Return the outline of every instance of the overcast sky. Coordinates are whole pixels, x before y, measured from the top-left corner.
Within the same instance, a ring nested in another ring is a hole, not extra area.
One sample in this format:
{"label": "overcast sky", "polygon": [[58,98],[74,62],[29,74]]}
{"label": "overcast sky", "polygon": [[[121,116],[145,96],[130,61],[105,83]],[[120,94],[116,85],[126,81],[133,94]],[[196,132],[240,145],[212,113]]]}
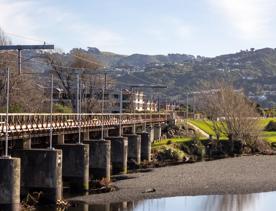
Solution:
{"label": "overcast sky", "polygon": [[[270,0],[77,0],[0,0],[0,26],[12,39],[15,44],[38,44],[44,41],[53,44],[65,51],[75,47],[87,48],[87,46],[96,47],[101,50],[114,52],[122,54],[130,54],[134,53],[153,54],[182,53],[206,56],[213,56],[236,52],[242,49],[271,47],[276,48],[276,0]],[[27,37],[18,37],[18,35]]]}

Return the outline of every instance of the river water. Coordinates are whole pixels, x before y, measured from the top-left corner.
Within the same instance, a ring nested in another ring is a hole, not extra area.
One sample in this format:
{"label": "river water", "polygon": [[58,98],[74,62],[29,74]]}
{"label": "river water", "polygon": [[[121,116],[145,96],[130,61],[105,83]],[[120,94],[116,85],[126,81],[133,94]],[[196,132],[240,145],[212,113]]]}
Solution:
{"label": "river water", "polygon": [[[72,211],[179,211],[177,210],[186,211],[276,211],[276,192],[267,192],[265,193],[248,194],[236,195],[221,195],[199,196],[194,196],[172,197],[168,198],[152,199],[134,202],[125,202],[109,204],[95,205],[97,204],[91,205],[79,203],[73,203],[73,206],[65,210]],[[41,210],[56,210],[54,209],[44,208],[46,209],[38,209]]]}

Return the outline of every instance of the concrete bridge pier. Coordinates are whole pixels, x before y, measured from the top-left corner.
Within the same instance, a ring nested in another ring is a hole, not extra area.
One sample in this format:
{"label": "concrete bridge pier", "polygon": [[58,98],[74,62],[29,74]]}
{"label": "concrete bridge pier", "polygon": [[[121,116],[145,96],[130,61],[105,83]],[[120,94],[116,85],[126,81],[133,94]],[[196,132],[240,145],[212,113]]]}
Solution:
{"label": "concrete bridge pier", "polygon": [[20,204],[20,159],[18,158],[4,157],[0,157],[0,210],[19,210]]}
{"label": "concrete bridge pier", "polygon": [[115,174],[126,174],[127,172],[127,167],[128,149],[128,138],[126,137],[118,136],[114,136],[105,138],[111,141],[111,155],[112,173]]}
{"label": "concrete bridge pier", "polygon": [[64,144],[65,142],[65,134],[59,134],[57,137],[57,144],[60,145]]}
{"label": "concrete bridge pier", "polygon": [[154,140],[160,140],[162,135],[161,126],[162,125],[155,125],[154,128]]}
{"label": "concrete bridge pier", "polygon": [[141,160],[151,161],[151,142],[152,144],[150,134],[147,132],[142,132],[141,135]]}
{"label": "concrete bridge pier", "polygon": [[134,160],[138,166],[141,162],[141,135],[135,134],[124,134],[123,136],[128,138],[128,155],[127,157],[128,161]]}
{"label": "concrete bridge pier", "polygon": [[151,144],[154,140],[154,127],[153,126],[149,126],[147,129],[148,135],[149,133],[149,137]]}
{"label": "concrete bridge pier", "polygon": [[88,141],[90,140],[90,133],[91,132],[87,131],[83,133],[83,140]]}
{"label": "concrete bridge pier", "polygon": [[87,141],[84,141],[84,143],[89,145],[89,170],[90,178],[95,179],[100,179],[105,178],[109,181],[110,180],[111,162],[111,144],[110,140],[91,140]]}
{"label": "concrete bridge pier", "polygon": [[24,137],[22,141],[23,142],[19,142],[21,143],[21,148],[24,149],[31,149],[32,147],[32,142],[31,137]]}
{"label": "concrete bridge pier", "polygon": [[42,202],[47,203],[56,203],[57,201],[62,199],[62,150],[42,149],[24,149],[22,150],[13,150],[12,153],[15,157],[21,158],[21,193],[24,197],[27,193],[35,191],[42,191],[41,198]]}
{"label": "concrete bridge pier", "polygon": [[87,144],[63,144],[59,145],[56,145],[55,148],[63,150],[62,151],[63,156],[62,163],[62,176],[65,182],[68,182],[72,188],[76,191],[85,191],[89,190],[89,145]]}
{"label": "concrete bridge pier", "polygon": [[107,129],[105,130],[104,131],[104,137],[108,137],[109,135],[109,130]]}

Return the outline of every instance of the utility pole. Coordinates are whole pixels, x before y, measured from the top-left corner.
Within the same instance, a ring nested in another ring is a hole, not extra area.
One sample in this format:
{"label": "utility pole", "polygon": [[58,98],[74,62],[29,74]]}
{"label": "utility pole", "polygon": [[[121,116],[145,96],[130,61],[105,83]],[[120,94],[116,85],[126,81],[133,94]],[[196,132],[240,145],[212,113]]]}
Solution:
{"label": "utility pole", "polygon": [[77,114],[78,120],[78,144],[81,144],[81,118],[80,114],[81,116],[80,111],[81,113],[80,108],[81,105],[80,100],[80,75],[78,72],[77,77],[77,112],[78,116]]}
{"label": "utility pole", "polygon": [[[135,116],[136,110],[136,100],[134,90],[132,86],[131,91],[131,95],[132,101],[131,99],[132,103],[132,109],[133,115],[135,119],[133,127],[133,134],[136,134],[136,121],[135,123],[136,119],[136,114]],[[138,108],[139,110],[139,101],[137,102]],[[138,101],[139,99],[139,94],[138,96]]]}
{"label": "utility pole", "polygon": [[101,140],[104,140],[104,122],[103,124],[104,116],[104,102],[105,96],[104,98],[105,92],[105,88],[103,85],[102,90],[102,98],[101,113],[101,125],[102,123],[101,128]]}
{"label": "utility pole", "polygon": [[188,100],[189,94],[187,91],[186,96],[186,132],[188,136],[188,125],[189,111],[188,102],[189,104]]}
{"label": "utility pole", "polygon": [[53,73],[51,76],[51,96],[50,100],[51,98],[50,103],[50,144],[49,142],[50,146],[49,148],[50,148],[51,151],[53,148],[52,144],[53,132],[53,128],[52,124],[53,118],[53,83],[54,79],[53,78]]}
{"label": "utility pole", "polygon": [[104,87],[106,91],[107,85],[107,73],[105,71],[104,76]]}
{"label": "utility pole", "polygon": [[9,91],[10,75],[10,71],[8,67],[7,69],[7,81],[6,90],[7,88],[6,93],[6,117],[5,128],[6,126],[5,133],[5,157],[9,158],[8,151],[8,138],[9,122],[8,124],[9,118]]}
{"label": "utility pole", "polygon": [[123,102],[123,91],[121,88],[120,93],[120,109],[119,113],[120,111],[119,118],[119,137],[123,136],[122,135],[122,116]]}
{"label": "utility pole", "polygon": [[193,119],[195,119],[195,95],[193,93]]}
{"label": "utility pole", "polygon": [[0,51],[15,50],[17,50],[18,56],[18,73],[21,74],[22,70],[22,60],[21,51],[24,50],[45,50],[54,49],[54,45],[49,45],[43,44],[45,45],[6,45],[0,46]]}

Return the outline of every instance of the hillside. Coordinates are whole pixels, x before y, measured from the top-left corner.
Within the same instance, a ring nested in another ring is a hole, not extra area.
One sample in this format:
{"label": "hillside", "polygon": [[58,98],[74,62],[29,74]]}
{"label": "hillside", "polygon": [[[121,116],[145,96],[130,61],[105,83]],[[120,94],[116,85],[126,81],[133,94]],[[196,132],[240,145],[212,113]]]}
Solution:
{"label": "hillside", "polygon": [[[169,88],[160,90],[162,96],[175,100],[186,100],[186,92],[201,91],[206,85],[211,84],[216,81],[225,81],[232,82],[238,89],[243,88],[246,94],[255,101],[265,106],[271,107],[276,105],[276,50],[271,48],[266,48],[257,50],[253,49],[238,52],[238,53],[223,55],[211,58],[181,54],[157,55],[144,55],[140,54],[126,55],[122,55],[109,52],[103,52],[96,48],[89,47],[88,50],[78,49],[72,49],[71,53],[75,50],[80,50],[88,53],[112,72],[111,77],[125,84],[160,84],[165,85]],[[151,90],[147,88],[147,93]]]}
{"label": "hillside", "polygon": [[167,85],[168,89],[161,91],[173,99],[184,99],[187,89],[191,91],[199,91],[207,84],[217,81],[225,80],[233,83],[236,88],[243,88],[248,96],[252,99],[265,106],[273,107],[276,102],[276,50],[274,49],[267,48],[258,50],[242,51],[238,53],[220,56],[213,58],[200,58],[202,57],[175,63],[165,63],[153,62],[145,67],[141,66],[135,67],[141,71],[126,71],[118,77],[118,80],[123,81],[127,81],[130,83],[147,83],[145,82]]}
{"label": "hillside", "polygon": [[190,61],[195,59],[195,57],[191,55],[181,54],[156,55],[133,54],[128,56],[122,55],[121,55],[109,52],[102,52],[98,49],[94,47],[88,47],[88,50],[86,51],[96,59],[101,62],[103,62],[106,66],[111,67],[123,66],[136,67],[144,67],[151,64],[163,64],[170,63],[183,62]]}

